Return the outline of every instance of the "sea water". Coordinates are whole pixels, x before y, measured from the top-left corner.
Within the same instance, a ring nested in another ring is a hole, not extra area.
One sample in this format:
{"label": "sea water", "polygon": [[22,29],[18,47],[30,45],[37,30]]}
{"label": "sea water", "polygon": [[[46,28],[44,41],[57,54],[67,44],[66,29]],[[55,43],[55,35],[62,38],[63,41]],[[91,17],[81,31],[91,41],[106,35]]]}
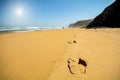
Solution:
{"label": "sea water", "polygon": [[13,27],[3,26],[5,27],[1,26],[0,27],[0,33],[14,32],[28,32],[33,31],[44,30],[57,29],[61,29],[61,27],[57,27],[55,28],[51,27],[53,28],[49,27],[15,27],[11,26]]}

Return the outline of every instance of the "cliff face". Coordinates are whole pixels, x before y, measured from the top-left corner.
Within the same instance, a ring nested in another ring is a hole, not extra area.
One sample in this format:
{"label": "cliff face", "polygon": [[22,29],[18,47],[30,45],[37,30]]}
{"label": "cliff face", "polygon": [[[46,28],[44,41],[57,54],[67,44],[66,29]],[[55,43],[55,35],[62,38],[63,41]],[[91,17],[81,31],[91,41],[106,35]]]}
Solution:
{"label": "cliff face", "polygon": [[116,28],[114,27],[118,28],[119,27],[120,29],[120,19],[119,21],[120,17],[120,0],[116,0],[115,2],[106,8],[105,9],[102,13],[95,18],[87,27],[87,28],[98,27],[109,27]]}
{"label": "cliff face", "polygon": [[84,20],[78,21],[75,23],[69,25],[69,27],[85,27],[93,20],[91,19],[87,20]]}

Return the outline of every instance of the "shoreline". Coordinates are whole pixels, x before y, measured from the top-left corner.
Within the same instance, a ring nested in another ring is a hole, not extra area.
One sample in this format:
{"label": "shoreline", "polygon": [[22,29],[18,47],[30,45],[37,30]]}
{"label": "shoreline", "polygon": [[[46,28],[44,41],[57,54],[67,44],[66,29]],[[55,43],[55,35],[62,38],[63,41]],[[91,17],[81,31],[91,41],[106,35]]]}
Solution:
{"label": "shoreline", "polygon": [[68,28],[64,28],[56,29],[57,28],[53,29],[46,29],[34,30],[10,30],[4,31],[0,31],[0,34],[4,34],[15,33],[22,33],[31,32],[44,31],[57,30],[72,29],[81,29],[92,30],[96,30],[109,29],[120,29],[120,28],[108,28],[104,27],[100,28],[83,28],[75,27],[71,28],[67,27]]}

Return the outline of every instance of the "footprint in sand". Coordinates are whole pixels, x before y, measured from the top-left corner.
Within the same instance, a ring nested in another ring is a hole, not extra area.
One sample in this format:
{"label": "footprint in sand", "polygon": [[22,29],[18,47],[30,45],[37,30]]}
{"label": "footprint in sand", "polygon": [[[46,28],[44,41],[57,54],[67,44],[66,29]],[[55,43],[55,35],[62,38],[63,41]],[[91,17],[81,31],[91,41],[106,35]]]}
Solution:
{"label": "footprint in sand", "polygon": [[86,72],[87,64],[83,59],[79,58],[79,60],[75,61],[74,59],[70,58],[67,60],[68,64],[68,68],[71,74],[80,74],[78,73],[83,74],[87,73]]}
{"label": "footprint in sand", "polygon": [[78,42],[74,40],[73,42],[69,41],[68,40],[68,44],[76,43]]}

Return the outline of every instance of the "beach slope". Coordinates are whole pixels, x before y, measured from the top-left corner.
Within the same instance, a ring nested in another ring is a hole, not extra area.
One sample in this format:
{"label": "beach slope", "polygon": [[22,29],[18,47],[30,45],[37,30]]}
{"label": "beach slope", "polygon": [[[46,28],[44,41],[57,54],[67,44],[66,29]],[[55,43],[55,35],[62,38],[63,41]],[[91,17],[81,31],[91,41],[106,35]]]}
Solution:
{"label": "beach slope", "polygon": [[14,33],[0,34],[0,80],[120,80],[120,75],[119,77],[120,69],[120,60],[119,62],[120,54],[120,29],[115,28],[113,29],[109,28],[97,29],[83,29],[76,28],[72,29],[51,30],[40,31],[30,32]]}

